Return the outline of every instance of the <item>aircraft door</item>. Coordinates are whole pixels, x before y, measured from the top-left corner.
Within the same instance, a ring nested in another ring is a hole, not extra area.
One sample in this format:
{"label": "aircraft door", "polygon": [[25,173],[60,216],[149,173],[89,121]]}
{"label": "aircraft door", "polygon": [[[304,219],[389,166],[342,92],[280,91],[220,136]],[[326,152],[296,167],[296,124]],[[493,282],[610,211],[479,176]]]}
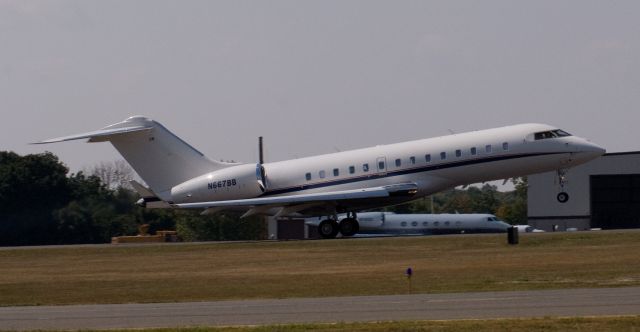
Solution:
{"label": "aircraft door", "polygon": [[376,164],[377,168],[377,173],[378,171],[379,175],[385,175],[387,171],[387,168],[386,157],[378,157],[377,160]]}

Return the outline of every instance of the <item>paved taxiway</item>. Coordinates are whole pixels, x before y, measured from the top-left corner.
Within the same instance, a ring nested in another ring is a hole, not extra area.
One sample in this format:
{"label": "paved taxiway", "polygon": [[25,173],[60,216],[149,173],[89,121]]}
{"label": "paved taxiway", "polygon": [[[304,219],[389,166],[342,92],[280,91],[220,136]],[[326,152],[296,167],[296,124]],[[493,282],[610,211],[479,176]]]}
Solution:
{"label": "paved taxiway", "polygon": [[559,316],[640,315],[640,287],[587,289],[501,292],[347,297],[287,299],[147,304],[81,305],[67,306],[0,307],[0,330],[65,329],[91,329],[169,327],[201,325],[243,325],[326,322],[450,319],[468,319]]}

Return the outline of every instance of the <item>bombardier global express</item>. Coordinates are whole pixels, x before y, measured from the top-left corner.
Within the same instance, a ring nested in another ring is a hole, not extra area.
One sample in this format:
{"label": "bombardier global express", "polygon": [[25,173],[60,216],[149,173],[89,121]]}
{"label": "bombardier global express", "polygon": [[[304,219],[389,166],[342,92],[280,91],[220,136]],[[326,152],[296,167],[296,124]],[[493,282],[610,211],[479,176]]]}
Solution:
{"label": "bombardier global express", "polygon": [[[135,116],[97,131],[40,141],[41,144],[88,138],[89,143],[110,141],[148,186],[131,183],[142,197],[140,204],[149,207],[202,208],[204,214],[230,210],[244,212],[243,217],[254,215],[289,216],[328,216],[318,225],[321,237],[331,238],[340,233],[346,237],[358,232],[357,212],[369,209],[398,204],[419,198],[456,186],[557,170],[560,186],[559,201],[564,202],[570,197],[562,189],[567,169],[598,157],[606,151],[597,145],[552,126],[541,124],[523,124],[354,150],[270,163],[226,163],[210,159],[172,133],[159,123],[146,117]],[[346,217],[338,221],[338,214],[347,213]]]}

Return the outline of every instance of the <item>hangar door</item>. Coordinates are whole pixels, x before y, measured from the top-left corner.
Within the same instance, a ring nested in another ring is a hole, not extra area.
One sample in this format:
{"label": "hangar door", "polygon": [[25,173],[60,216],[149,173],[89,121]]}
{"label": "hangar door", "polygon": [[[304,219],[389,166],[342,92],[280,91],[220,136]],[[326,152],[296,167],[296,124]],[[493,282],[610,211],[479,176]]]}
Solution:
{"label": "hangar door", "polygon": [[640,174],[630,174],[626,175],[593,175],[590,177],[591,197],[591,228],[611,229],[626,228],[640,228]]}

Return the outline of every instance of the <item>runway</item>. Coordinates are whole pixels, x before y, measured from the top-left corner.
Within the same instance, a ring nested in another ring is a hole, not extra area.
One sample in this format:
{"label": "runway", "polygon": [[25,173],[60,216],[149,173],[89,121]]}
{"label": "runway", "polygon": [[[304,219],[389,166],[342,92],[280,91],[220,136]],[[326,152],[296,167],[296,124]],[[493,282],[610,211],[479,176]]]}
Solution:
{"label": "runway", "polygon": [[16,307],[0,307],[0,330],[69,329],[99,329],[231,325],[255,325],[270,324],[386,321],[392,320],[473,319],[561,316],[634,315],[640,314],[640,287],[615,288],[465,293],[346,297],[284,299],[177,303],[88,305]]}

